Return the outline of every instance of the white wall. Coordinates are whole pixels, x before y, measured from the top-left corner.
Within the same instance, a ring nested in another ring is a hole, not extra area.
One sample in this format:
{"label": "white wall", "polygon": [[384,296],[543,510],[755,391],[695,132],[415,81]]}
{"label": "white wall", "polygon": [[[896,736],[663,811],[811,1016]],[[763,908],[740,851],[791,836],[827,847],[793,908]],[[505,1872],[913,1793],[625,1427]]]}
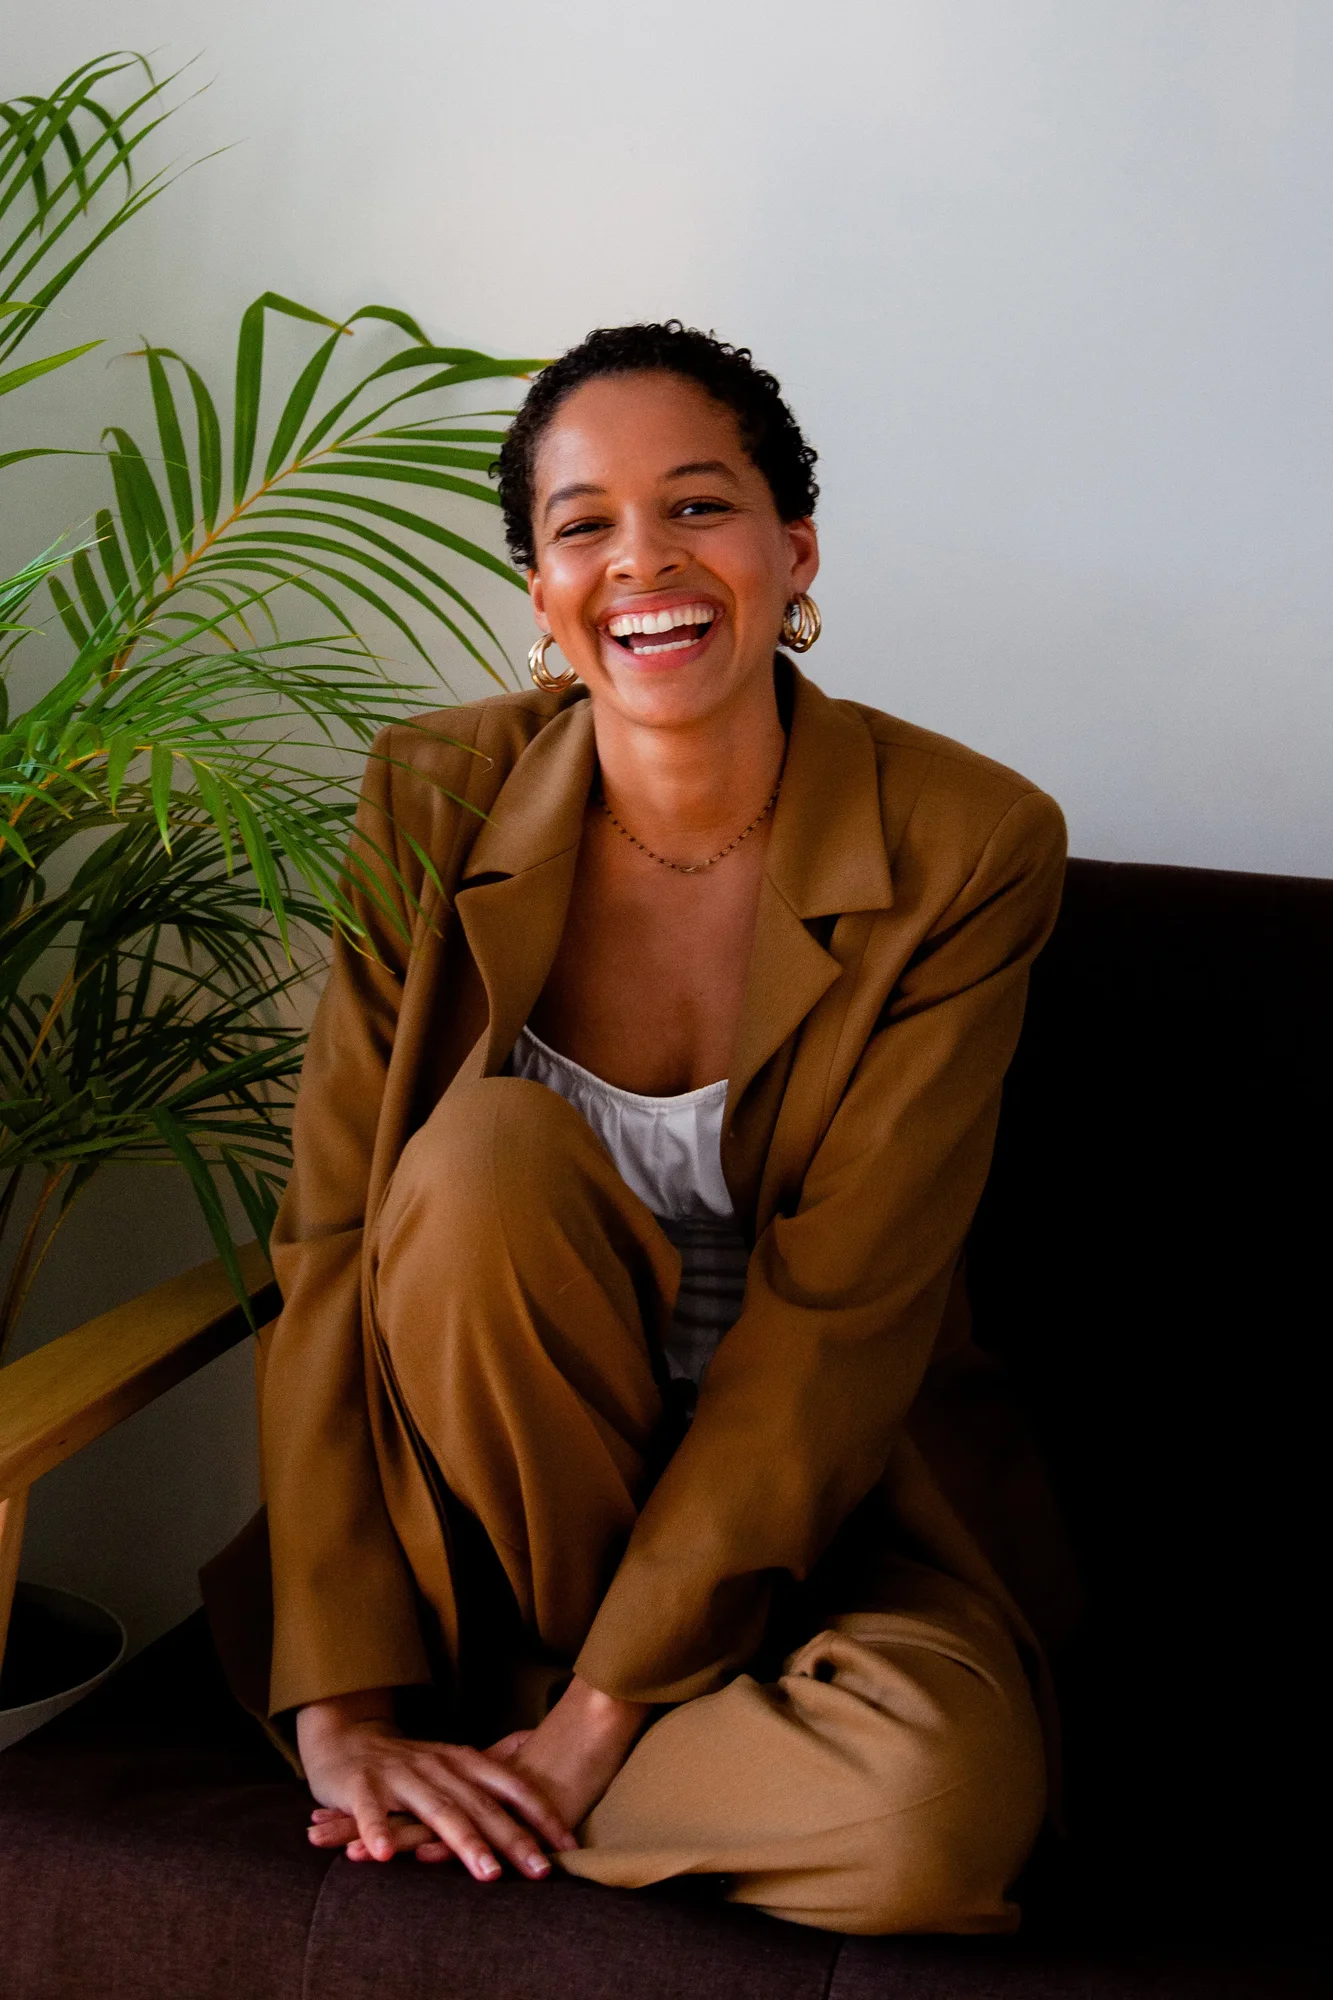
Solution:
{"label": "white wall", "polygon": [[[673,313],[747,343],[781,378],[822,455],[825,637],[809,664],[824,683],[945,730],[1017,765],[1061,797],[1081,854],[1262,870],[1333,873],[1329,757],[1333,721],[1329,327],[1333,320],[1333,11],[1320,0],[661,0],[520,0],[485,8],[440,0],[63,0],[6,22],[0,92],[44,86],[87,55],[114,43],[187,59],[210,88],[168,128],[180,154],[235,143],[177,187],[63,306],[71,342],[91,326],[122,350],[143,330],[224,375],[239,309],[267,286],[340,313],[369,298],[405,304],[441,336],[520,353],[554,353],[595,324]],[[128,370],[95,358],[6,425],[83,442],[139,393]],[[31,473],[30,544],[78,514],[82,487],[59,467]],[[502,607],[514,644],[527,640],[518,594]]]}
{"label": "white wall", "polygon": [[[108,43],[191,57],[209,90],[169,128],[179,153],[235,143],[175,189],[67,307],[72,332],[94,318],[126,346],[143,329],[220,367],[242,306],[266,285],[340,312],[367,297],[404,303],[441,333],[520,353],[556,352],[593,324],[672,312],[746,342],[781,376],[822,455],[826,637],[810,662],[827,683],[951,732],[1017,764],[1063,799],[1081,853],[1251,869],[1333,872],[1328,757],[1333,720],[1330,329],[1333,325],[1333,11],[1321,0],[710,0],[455,5],[448,0],[67,0],[11,15],[2,44],[6,90],[43,82]],[[93,363],[59,383],[61,405],[84,443],[131,375]]]}

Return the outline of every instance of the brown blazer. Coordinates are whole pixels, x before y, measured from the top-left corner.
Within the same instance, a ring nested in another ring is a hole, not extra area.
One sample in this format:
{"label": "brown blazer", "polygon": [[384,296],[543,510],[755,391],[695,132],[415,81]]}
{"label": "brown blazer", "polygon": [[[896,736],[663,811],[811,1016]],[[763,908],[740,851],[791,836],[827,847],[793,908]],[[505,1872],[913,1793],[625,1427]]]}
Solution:
{"label": "brown blazer", "polygon": [[[989,1166],[1003,1077],[1019,1034],[1030,964],[1050,931],[1060,898],[1065,834],[1057,805],[1018,775],[956,744],[849,701],[831,700],[782,661],[791,730],[726,1104],[722,1168],[752,1249],[744,1310],[708,1369],[694,1423],[648,1499],[577,1663],[592,1684],[622,1696],[673,1703],[711,1690],[755,1655],[777,1578],[805,1578],[860,1503],[879,1492],[902,1543],[991,1590],[1028,1631],[985,1551],[1006,1538],[966,1459],[979,1362],[952,1279]],[[358,899],[377,957],[338,945],[311,1039],[296,1115],[296,1165],[273,1239],[285,1310],[263,1346],[262,1439],[275,1609],[271,1712],[339,1692],[429,1679],[419,1602],[454,1642],[458,1623],[444,1533],[419,1445],[399,1404],[364,1301],[366,1234],[406,1142],[453,1083],[499,1073],[544,983],[562,932],[596,753],[586,697],[506,695],[385,732],[369,764],[360,822],[372,841],[391,848],[414,901],[384,881],[407,941],[371,895]]]}

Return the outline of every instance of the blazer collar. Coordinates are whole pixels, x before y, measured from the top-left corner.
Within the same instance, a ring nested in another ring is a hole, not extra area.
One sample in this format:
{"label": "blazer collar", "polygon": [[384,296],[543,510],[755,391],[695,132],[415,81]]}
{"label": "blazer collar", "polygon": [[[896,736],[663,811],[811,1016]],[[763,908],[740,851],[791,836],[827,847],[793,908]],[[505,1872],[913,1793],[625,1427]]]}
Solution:
{"label": "blazer collar", "polygon": [[564,930],[595,759],[590,702],[581,698],[563,709],[540,730],[516,760],[474,842],[455,895],[455,908],[487,995],[488,1026],[459,1073],[460,1081],[501,1071],[546,982]]}
{"label": "blazer collar", "polygon": [[[752,959],[731,1078],[731,1103],[839,976],[839,963],[806,927],[809,919],[889,908],[893,897],[883,829],[875,748],[868,728],[858,713],[833,701],[784,661],[778,671],[791,673],[791,706],[787,757],[769,846]],[[545,983],[565,925],[586,806],[596,764],[590,701],[576,697],[541,729],[516,761],[474,843],[457,891],[456,908],[488,995],[489,1027],[466,1070],[491,1075],[503,1066]]]}
{"label": "blazer collar", "polygon": [[[803,919],[891,907],[893,893],[884,839],[874,742],[862,716],[835,702],[784,660],[778,667],[791,675],[791,714],[787,754],[766,865],[767,876],[794,913]],[[518,876],[578,847],[596,760],[590,700],[576,697],[542,728],[516,761],[474,843],[459,886],[483,876]]]}
{"label": "blazer collar", "polygon": [[591,701],[583,697],[571,700],[536,735],[516,759],[474,841],[462,873],[461,886],[481,876],[518,876],[578,847],[596,763]]}

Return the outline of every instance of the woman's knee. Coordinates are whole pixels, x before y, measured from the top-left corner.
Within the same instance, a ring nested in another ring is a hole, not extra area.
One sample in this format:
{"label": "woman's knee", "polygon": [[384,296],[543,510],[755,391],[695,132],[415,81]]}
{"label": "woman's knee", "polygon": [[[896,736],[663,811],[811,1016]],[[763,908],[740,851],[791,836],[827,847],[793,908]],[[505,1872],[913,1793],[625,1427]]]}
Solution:
{"label": "woman's knee", "polygon": [[847,1910],[840,1927],[863,1934],[1007,1932],[1017,1927],[1019,1913],[1009,1894],[1029,1855],[1045,1812],[1045,1780],[1038,1745],[1035,1757],[1029,1738],[1015,1743],[999,1717],[989,1740],[975,1740],[940,1759],[939,1788],[932,1795],[916,1787],[907,1801],[879,1797],[871,1815],[857,1827],[858,1856],[848,1872]]}
{"label": "woman's knee", "polygon": [[633,1346],[637,1381],[645,1315],[658,1312],[673,1280],[676,1254],[644,1206],[619,1177],[603,1145],[577,1111],[547,1087],[524,1079],[488,1078],[451,1089],[405,1148],[374,1227],[373,1282],[377,1323],[397,1367],[436,1366],[446,1346],[456,1357],[467,1351],[492,1370],[502,1349],[531,1353],[534,1342],[578,1374],[585,1349],[599,1356]]}
{"label": "woman's knee", "polygon": [[501,1216],[521,1217],[534,1203],[545,1205],[577,1175],[577,1160],[596,1139],[578,1113],[547,1087],[524,1079],[492,1076],[449,1089],[405,1147],[388,1188],[380,1216],[380,1239],[398,1232],[406,1221],[461,1246],[488,1240]]}
{"label": "woman's knee", "polygon": [[839,1878],[837,1928],[862,1933],[1007,1931],[1019,1918],[1007,1892],[1026,1861],[1046,1811],[1045,1753],[1035,1705],[1007,1637],[988,1662],[942,1635],[921,1645],[886,1630],[880,1642],[867,1645],[839,1631],[820,1636],[803,1665],[820,1689],[818,1728],[842,1740],[844,1784],[839,1830],[827,1856]]}
{"label": "woman's knee", "polygon": [[558,1096],[544,1086],[525,1079],[500,1076],[471,1081],[449,1089],[404,1148],[393,1180],[426,1178],[432,1187],[457,1193],[503,1183],[535,1157],[549,1158],[578,1145],[584,1121]]}

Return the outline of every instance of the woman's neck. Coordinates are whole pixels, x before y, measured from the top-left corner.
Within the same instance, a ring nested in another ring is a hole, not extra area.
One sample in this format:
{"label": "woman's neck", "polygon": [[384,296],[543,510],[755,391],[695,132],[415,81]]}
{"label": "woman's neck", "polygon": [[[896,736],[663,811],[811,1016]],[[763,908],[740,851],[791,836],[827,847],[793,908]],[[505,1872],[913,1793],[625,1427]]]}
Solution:
{"label": "woman's neck", "polygon": [[761,810],[779,779],[786,741],[771,678],[709,717],[677,726],[644,724],[594,703],[594,723],[603,794],[609,807],[650,847],[690,852],[735,832]]}

